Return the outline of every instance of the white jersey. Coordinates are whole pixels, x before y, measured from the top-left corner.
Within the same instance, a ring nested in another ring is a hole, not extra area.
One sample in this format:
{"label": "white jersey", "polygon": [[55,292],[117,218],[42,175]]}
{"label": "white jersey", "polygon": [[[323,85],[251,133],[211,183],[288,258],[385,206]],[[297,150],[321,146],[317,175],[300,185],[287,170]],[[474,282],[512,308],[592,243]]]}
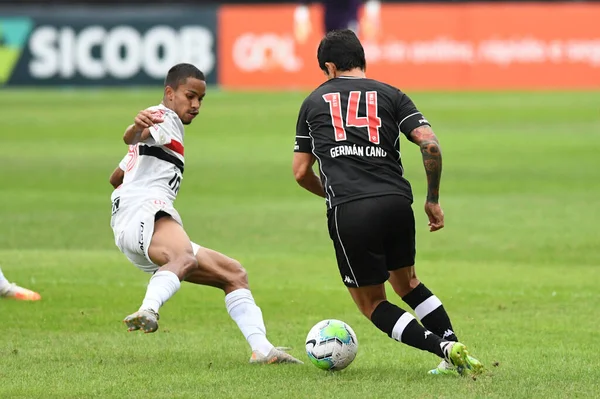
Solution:
{"label": "white jersey", "polygon": [[[151,136],[144,141],[129,147],[129,152],[118,165],[125,173],[122,185],[115,189],[111,195],[112,207],[111,226],[113,230],[116,245],[132,263],[145,272],[153,273],[160,267],[151,260],[148,252],[153,236],[156,213],[161,212],[168,214],[178,223],[183,226],[181,217],[173,205],[180,187],[184,168],[184,127],[176,113],[162,104],[148,109],[161,114],[164,121],[150,129]],[[201,247],[192,241],[192,249],[195,256]]]}
{"label": "white jersey", "polygon": [[136,222],[140,212],[145,212],[153,218],[156,212],[161,210],[170,214],[178,223],[182,224],[181,219],[173,205],[181,184],[184,168],[184,127],[176,113],[162,105],[147,108],[161,114],[164,121],[150,128],[150,137],[138,144],[129,146],[129,152],[118,165],[125,172],[122,184],[111,194],[112,210],[111,224],[116,238],[126,229],[128,225]]}
{"label": "white jersey", "polygon": [[184,167],[184,127],[176,113],[162,105],[148,108],[161,114],[165,121],[150,128],[150,138],[130,147],[128,152],[119,165],[125,172],[122,185],[115,189],[111,197],[112,201],[115,197],[126,198],[135,198],[139,200],[152,199],[164,200],[171,204],[175,201],[182,180]]}

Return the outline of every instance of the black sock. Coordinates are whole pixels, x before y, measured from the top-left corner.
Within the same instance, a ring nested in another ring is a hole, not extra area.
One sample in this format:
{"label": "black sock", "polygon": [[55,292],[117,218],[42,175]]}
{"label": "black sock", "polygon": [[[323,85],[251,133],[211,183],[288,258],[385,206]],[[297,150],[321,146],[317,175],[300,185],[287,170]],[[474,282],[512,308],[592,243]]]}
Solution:
{"label": "black sock", "polygon": [[441,302],[425,285],[421,283],[402,298],[415,312],[423,326],[435,334],[450,341],[459,341],[454,332],[450,319]]}
{"label": "black sock", "polygon": [[371,315],[371,322],[378,328],[392,338],[413,347],[433,353],[444,359],[444,349],[449,342],[422,327],[413,316],[405,311],[387,301],[384,301],[378,305]]}

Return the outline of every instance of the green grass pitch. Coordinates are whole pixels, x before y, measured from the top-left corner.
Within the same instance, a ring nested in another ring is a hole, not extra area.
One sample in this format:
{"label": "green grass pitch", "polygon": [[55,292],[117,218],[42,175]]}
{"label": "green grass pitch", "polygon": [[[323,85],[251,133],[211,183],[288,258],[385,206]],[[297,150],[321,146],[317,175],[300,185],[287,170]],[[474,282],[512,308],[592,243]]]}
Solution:
{"label": "green grass pitch", "polygon": [[[410,93],[441,139],[444,161],[441,201],[446,214],[446,229],[429,234],[424,213],[425,177],[418,147],[401,140],[407,178],[413,183],[418,231],[417,269],[421,279],[440,297],[450,314],[458,335],[488,367],[488,373],[478,378],[440,378],[425,374],[438,359],[390,340],[359,314],[339,278],[326,228],[324,202],[299,188],[290,173],[296,115],[305,93],[231,93],[210,89],[198,118],[186,131],[186,174],[176,205],[193,240],[239,259],[249,271],[251,288],[265,318],[270,339],[274,344],[293,346],[292,353],[308,362],[303,366],[250,366],[248,345],[227,314],[221,291],[186,284],[162,309],[160,331],[150,335],[127,333],[121,319],[139,307],[148,277],[129,264],[114,245],[110,226],[109,174],[127,150],[120,137],[138,110],[161,101],[161,90],[40,91],[0,90],[1,171],[0,176],[0,264],[8,278],[43,294],[39,304],[0,300],[0,398],[332,398],[588,398],[600,395],[598,325],[600,243],[600,93]],[[311,325],[325,318],[339,318],[354,327],[359,341],[359,355],[349,368],[332,376],[309,364],[302,345]]]}

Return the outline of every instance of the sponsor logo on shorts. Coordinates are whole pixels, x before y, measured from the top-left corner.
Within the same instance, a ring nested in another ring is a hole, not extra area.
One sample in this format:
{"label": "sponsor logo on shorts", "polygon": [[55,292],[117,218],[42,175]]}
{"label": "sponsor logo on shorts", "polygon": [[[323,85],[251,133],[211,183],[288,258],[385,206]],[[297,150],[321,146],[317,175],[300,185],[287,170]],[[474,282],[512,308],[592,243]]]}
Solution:
{"label": "sponsor logo on shorts", "polygon": [[119,209],[120,203],[120,197],[116,197],[118,198],[115,198],[112,204],[112,215],[115,215]]}
{"label": "sponsor logo on shorts", "polygon": [[144,239],[143,235],[144,231],[144,222],[141,222],[140,225],[140,231],[139,238],[139,242],[138,242],[140,250],[143,252],[145,252],[144,247]]}
{"label": "sponsor logo on shorts", "polygon": [[346,275],[345,277],[344,275],[344,279],[343,281],[348,284],[355,284],[354,280],[350,278],[350,277]]}

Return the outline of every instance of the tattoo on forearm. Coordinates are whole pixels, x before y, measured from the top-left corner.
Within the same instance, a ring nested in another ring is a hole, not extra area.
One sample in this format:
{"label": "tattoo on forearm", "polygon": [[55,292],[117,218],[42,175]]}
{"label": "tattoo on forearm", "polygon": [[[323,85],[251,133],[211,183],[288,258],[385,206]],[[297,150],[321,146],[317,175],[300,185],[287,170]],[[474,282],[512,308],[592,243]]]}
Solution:
{"label": "tattoo on forearm", "polygon": [[423,158],[423,161],[427,177],[428,186],[427,202],[438,202],[442,167],[442,162],[440,149],[438,143],[433,141],[427,141],[429,142],[424,142],[420,145]]}
{"label": "tattoo on forearm", "polygon": [[428,186],[427,201],[437,203],[439,199],[439,193],[442,168],[442,162],[441,151],[438,140],[430,127],[425,126],[414,129],[410,136],[411,140],[416,144],[420,146],[427,178]]}

